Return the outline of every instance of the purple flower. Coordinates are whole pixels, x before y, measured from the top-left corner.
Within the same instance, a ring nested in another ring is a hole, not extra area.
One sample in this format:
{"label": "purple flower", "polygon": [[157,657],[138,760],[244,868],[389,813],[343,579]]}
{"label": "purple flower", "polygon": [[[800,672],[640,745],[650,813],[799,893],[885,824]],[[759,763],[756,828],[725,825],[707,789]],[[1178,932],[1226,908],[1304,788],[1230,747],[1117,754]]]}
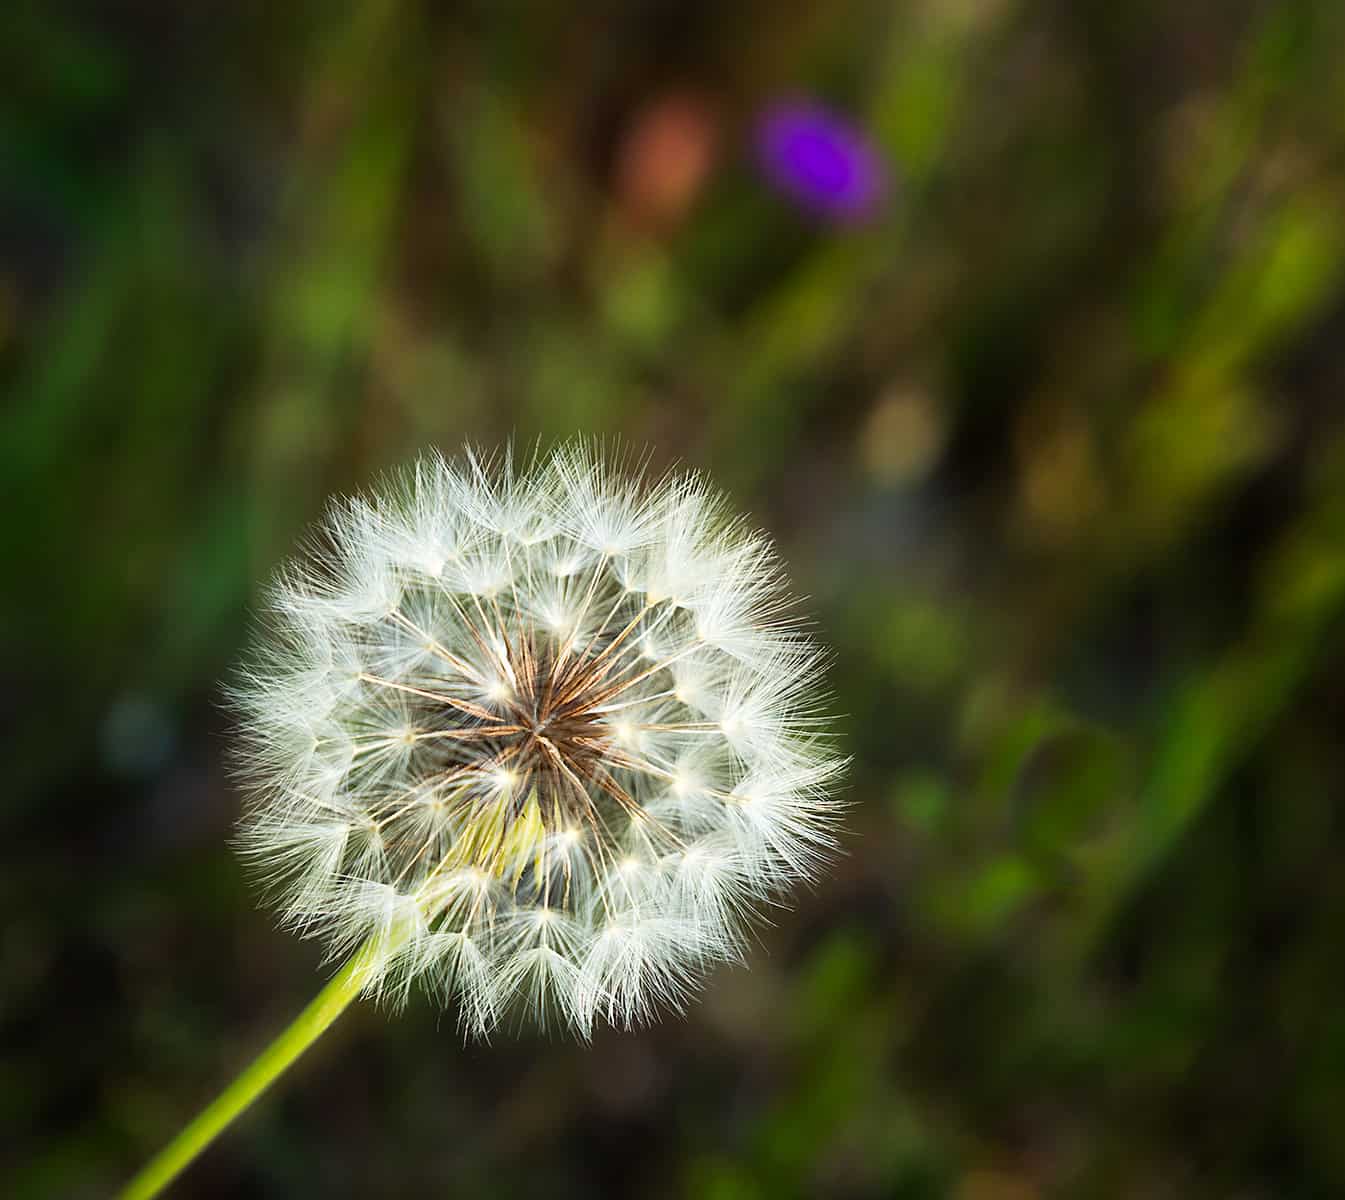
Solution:
{"label": "purple flower", "polygon": [[808,99],[794,99],[775,103],[758,118],[755,138],[758,163],[771,182],[803,207],[824,218],[844,222],[859,221],[873,214],[886,189],[886,171],[881,155],[867,135],[842,116]]}

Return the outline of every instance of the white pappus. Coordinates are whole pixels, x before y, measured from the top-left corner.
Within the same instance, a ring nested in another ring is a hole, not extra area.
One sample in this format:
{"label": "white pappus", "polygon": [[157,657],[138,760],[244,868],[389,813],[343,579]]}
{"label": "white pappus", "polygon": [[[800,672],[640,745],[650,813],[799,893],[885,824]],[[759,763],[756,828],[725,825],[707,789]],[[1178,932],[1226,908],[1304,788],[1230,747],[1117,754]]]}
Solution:
{"label": "white pappus", "polygon": [[678,1007],[711,963],[740,956],[752,913],[819,869],[833,848],[843,761],[834,751],[823,706],[824,655],[797,625],[769,540],[749,528],[699,475],[678,472],[657,480],[585,443],[568,443],[519,467],[509,455],[451,461],[432,453],[362,497],[335,503],[299,558],[282,569],[270,593],[263,632],[233,691],[244,718],[240,767],[253,796],[241,824],[240,849],[268,886],[288,927],[325,939],[333,957],[362,948],[375,964],[367,989],[398,1000],[420,978],[456,1007],[465,1032],[484,1036],[511,1010],[561,1018],[584,1037],[599,1017],[622,1027],[647,1020],[662,1006]]}

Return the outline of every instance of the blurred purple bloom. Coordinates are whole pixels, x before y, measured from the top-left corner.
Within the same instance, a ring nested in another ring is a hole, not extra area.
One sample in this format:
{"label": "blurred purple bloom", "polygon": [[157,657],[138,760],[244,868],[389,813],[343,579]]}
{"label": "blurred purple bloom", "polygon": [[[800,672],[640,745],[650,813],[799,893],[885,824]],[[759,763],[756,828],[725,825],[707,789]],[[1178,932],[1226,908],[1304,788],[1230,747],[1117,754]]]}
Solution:
{"label": "blurred purple bloom", "polygon": [[873,213],[886,190],[886,173],[881,155],[867,135],[844,117],[806,99],[782,101],[765,110],[756,124],[756,147],[759,164],[772,183],[802,206],[819,215],[837,221],[859,221]]}

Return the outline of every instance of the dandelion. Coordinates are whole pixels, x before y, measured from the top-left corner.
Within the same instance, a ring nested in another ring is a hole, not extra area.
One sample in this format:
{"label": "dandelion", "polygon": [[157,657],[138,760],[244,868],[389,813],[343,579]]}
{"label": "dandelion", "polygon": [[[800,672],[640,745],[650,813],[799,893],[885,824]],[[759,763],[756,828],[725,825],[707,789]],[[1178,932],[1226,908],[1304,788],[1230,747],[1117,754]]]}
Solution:
{"label": "dandelion", "polygon": [[834,753],[821,705],[824,656],[794,621],[773,552],[699,475],[683,473],[652,481],[578,442],[519,467],[509,458],[428,456],[372,493],[335,504],[299,559],[283,569],[271,592],[266,629],[233,694],[244,715],[240,767],[253,792],[238,842],[289,929],[322,940],[342,971],[282,1040],[282,1052],[180,1149],[162,1186],[360,993],[400,1003],[421,983],[453,1010],[465,1036],[486,1036],[504,1021],[555,1022],[586,1038],[599,1021],[625,1028],[681,1006],[712,964],[741,957],[753,913],[820,869],[833,847],[841,759]]}

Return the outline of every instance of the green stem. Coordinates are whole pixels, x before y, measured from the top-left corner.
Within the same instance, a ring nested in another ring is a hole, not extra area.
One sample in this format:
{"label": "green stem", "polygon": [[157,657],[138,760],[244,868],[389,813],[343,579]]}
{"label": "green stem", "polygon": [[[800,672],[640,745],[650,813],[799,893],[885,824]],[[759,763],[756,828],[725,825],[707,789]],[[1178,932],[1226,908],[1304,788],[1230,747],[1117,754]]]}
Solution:
{"label": "green stem", "polygon": [[119,1200],[146,1200],[157,1195],[317,1039],[358,995],[369,977],[370,954],[368,948],[356,954],[300,1014],[239,1076],[130,1181]]}

